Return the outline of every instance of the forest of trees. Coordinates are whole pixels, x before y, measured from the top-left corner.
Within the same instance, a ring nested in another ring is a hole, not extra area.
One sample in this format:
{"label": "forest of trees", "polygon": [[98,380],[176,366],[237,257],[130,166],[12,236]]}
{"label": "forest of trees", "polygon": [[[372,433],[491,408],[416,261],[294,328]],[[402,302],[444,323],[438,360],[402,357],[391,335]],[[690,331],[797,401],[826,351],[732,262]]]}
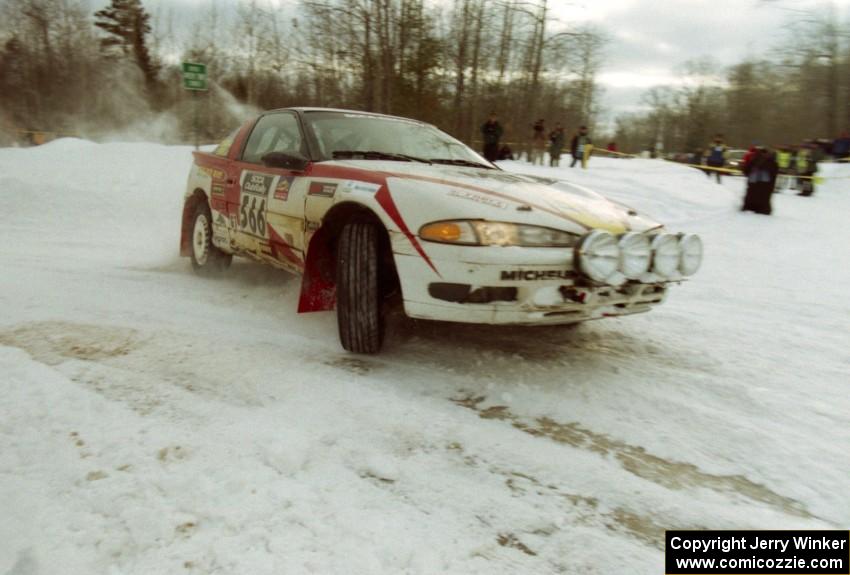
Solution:
{"label": "forest of trees", "polygon": [[[598,114],[596,74],[602,62],[603,36],[590,28],[570,28],[553,17],[550,0],[455,0],[449,4],[418,0],[303,0],[279,10],[257,0],[243,0],[225,12],[214,4],[198,11],[195,22],[181,22],[185,33],[175,34],[175,22],[152,17],[140,0],[117,0],[94,14],[84,12],[82,0],[5,0],[0,17],[0,127],[45,130],[91,136],[137,127],[143,129],[164,128],[162,137],[187,140],[191,127],[193,98],[199,99],[203,140],[219,137],[256,110],[296,105],[346,107],[414,117],[433,123],[469,142],[491,110],[500,116],[508,134],[527,131],[536,116],[592,123]],[[211,83],[209,93],[194,95],[181,90],[179,63],[184,60],[207,63]]]}
{"label": "forest of trees", "polygon": [[[191,141],[194,104],[199,106],[202,141],[214,141],[257,110],[297,105],[345,107],[409,116],[431,122],[469,143],[478,137],[478,128],[491,110],[499,116],[509,141],[525,140],[536,117],[562,122],[570,131],[582,123],[592,126],[601,118],[601,91],[597,78],[605,59],[606,36],[603,30],[570,25],[553,17],[554,0],[296,0],[273,9],[265,0],[242,0],[223,6],[212,3],[196,9],[189,18],[149,12],[141,0],[115,0],[96,12],[87,11],[87,0],[1,0],[0,5],[0,144],[14,140],[16,129],[38,130],[96,138],[123,131],[167,141]],[[833,137],[850,123],[850,46],[848,30],[827,8],[817,13],[796,13],[782,45],[762,57],[748,57],[725,70],[708,59],[681,64],[679,87],[654,87],[643,96],[644,111],[617,117],[607,135],[596,130],[596,142],[614,138],[622,151],[640,151],[652,146],[668,151],[690,151],[703,146],[713,134],[721,131],[732,145],[744,146],[755,140],[774,145],[814,137]],[[181,88],[180,61],[206,62],[210,79],[210,92],[193,94]]]}

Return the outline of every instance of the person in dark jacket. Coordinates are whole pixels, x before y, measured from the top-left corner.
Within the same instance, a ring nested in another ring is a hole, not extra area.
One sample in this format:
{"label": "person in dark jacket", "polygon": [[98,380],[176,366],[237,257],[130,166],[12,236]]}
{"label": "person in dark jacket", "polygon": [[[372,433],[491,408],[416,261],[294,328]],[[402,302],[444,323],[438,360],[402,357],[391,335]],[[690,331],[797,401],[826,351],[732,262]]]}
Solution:
{"label": "person in dark jacket", "polygon": [[487,122],[482,125],[481,130],[484,144],[483,149],[483,154],[487,160],[492,162],[497,160],[498,156],[500,139],[503,133],[503,129],[497,120],[495,113],[491,113]]}
{"label": "person in dark jacket", "polygon": [[579,130],[574,136],[571,141],[571,155],[574,157],[570,167],[574,167],[580,161],[582,164],[582,168],[586,168],[588,158],[592,149],[592,142],[586,126],[581,126]]}
{"label": "person in dark jacket", "polygon": [[565,143],[565,134],[563,129],[559,123],[556,123],[555,129],[549,134],[550,148],[549,146],[550,160],[550,166],[555,167],[559,166],[560,157]]}
{"label": "person in dark jacket", "polygon": [[720,169],[724,168],[726,161],[726,156],[727,148],[723,141],[723,134],[716,134],[714,141],[707,146],[704,159],[705,165],[712,168],[719,168],[715,170],[704,170],[709,178],[714,171],[716,177],[717,183],[721,183],[721,173]]}
{"label": "person in dark jacket", "polygon": [[769,150],[759,147],[747,162],[742,165],[742,170],[747,178],[747,190],[741,211],[751,211],[762,214],[768,215],[772,213],[771,199],[779,170],[775,154]]}
{"label": "person in dark jacket", "polygon": [[842,162],[846,162],[850,161],[850,133],[844,131],[841,136],[835,139],[832,146],[832,154],[837,161]]}
{"label": "person in dark jacket", "polygon": [[538,119],[532,127],[533,130],[530,154],[529,158],[533,166],[534,165],[538,164],[543,165],[543,157],[546,144],[545,122],[544,119]]}
{"label": "person in dark jacket", "polygon": [[514,156],[511,148],[507,144],[503,144],[499,150],[498,155],[498,160],[514,160]]}

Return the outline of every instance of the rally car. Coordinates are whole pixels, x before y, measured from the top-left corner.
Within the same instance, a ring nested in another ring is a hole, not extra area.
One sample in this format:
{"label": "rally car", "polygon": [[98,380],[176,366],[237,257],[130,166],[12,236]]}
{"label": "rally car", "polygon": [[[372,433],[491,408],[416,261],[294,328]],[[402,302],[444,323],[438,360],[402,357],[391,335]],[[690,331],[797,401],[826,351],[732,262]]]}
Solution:
{"label": "rally car", "polygon": [[248,121],[210,152],[196,151],[188,181],[182,219],[181,252],[199,273],[215,273],[228,267],[234,254],[250,258],[302,275],[298,312],[337,309],[340,342],[347,351],[375,354],[382,346],[384,310],[388,301],[400,298],[408,317],[486,324],[563,324],[646,311],[663,301],[669,285],[695,273],[702,259],[702,243],[697,235],[665,233],[662,225],[632,209],[610,201],[585,188],[567,182],[505,172],[457,140],[426,123],[398,117],[337,109],[294,108],[270,111]]}

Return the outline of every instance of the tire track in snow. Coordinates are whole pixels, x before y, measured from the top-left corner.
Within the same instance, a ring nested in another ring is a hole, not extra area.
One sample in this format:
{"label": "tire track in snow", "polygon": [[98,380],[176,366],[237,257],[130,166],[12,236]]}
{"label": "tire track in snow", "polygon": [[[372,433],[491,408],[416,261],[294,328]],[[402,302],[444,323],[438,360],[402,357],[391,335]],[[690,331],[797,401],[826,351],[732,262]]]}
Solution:
{"label": "tire track in snow", "polygon": [[754,501],[775,507],[790,515],[807,519],[815,518],[802,503],[774,492],[765,486],[754,482],[741,475],[716,475],[704,472],[693,464],[666,459],[648,452],[643,447],[634,446],[584,428],[575,422],[561,423],[547,417],[541,417],[529,422],[510,412],[508,406],[498,405],[482,408],[486,396],[456,398],[452,400],[457,405],[475,411],[480,418],[508,422],[515,428],[536,437],[543,437],[605,456],[613,455],[623,469],[632,474],[671,489],[678,490],[700,487],[720,492],[738,494]]}

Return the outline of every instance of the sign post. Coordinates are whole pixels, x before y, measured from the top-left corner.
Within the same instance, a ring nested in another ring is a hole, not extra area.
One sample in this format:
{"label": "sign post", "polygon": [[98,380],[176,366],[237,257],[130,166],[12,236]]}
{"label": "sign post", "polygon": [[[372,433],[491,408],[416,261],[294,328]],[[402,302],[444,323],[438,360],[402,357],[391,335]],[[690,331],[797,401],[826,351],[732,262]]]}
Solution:
{"label": "sign post", "polygon": [[183,62],[181,67],[182,69],[183,87],[188,90],[193,92],[193,124],[195,144],[195,148],[199,149],[199,126],[198,103],[198,92],[204,91],[208,90],[206,65],[201,63]]}

